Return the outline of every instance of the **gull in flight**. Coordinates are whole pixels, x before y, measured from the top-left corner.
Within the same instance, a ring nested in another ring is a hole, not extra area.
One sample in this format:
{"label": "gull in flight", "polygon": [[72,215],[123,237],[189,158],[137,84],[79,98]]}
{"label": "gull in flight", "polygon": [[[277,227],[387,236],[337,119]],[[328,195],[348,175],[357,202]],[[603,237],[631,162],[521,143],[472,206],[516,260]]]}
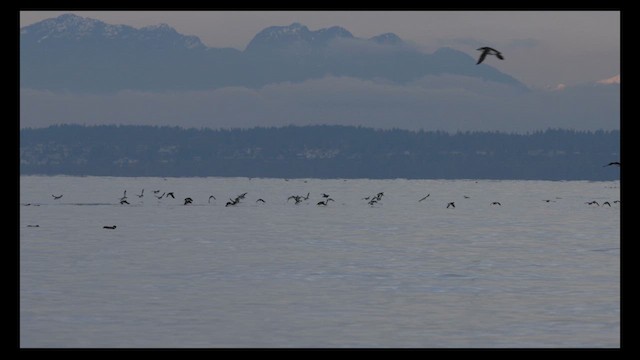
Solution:
{"label": "gull in flight", "polygon": [[500,52],[490,47],[482,47],[477,49],[478,51],[482,51],[482,52],[477,63],[475,64],[477,65],[483,62],[487,55],[495,55],[498,59],[503,60],[504,58]]}

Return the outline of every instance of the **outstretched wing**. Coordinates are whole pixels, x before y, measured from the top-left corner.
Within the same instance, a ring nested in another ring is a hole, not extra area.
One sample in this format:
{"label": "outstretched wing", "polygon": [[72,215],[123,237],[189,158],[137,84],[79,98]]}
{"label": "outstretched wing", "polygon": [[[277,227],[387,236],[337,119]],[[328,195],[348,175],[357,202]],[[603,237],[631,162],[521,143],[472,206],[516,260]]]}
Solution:
{"label": "outstretched wing", "polygon": [[498,59],[503,60],[504,60],[504,58],[500,52],[497,52],[496,55],[498,58]]}
{"label": "outstretched wing", "polygon": [[480,56],[479,59],[476,64],[477,65],[483,62],[487,55],[487,51],[483,51]]}

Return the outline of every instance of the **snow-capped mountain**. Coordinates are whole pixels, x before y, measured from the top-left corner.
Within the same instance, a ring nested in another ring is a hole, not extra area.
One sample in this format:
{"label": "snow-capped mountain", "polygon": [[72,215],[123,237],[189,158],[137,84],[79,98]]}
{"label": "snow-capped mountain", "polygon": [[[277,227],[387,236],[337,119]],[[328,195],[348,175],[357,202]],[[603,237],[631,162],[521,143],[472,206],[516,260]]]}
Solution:
{"label": "snow-capped mountain", "polygon": [[306,44],[313,46],[326,45],[328,42],[337,38],[353,38],[352,34],[344,28],[337,26],[311,31],[305,26],[298,23],[294,23],[288,26],[274,26],[266,28],[257,34],[246,47],[246,51],[272,51],[296,44]]}
{"label": "snow-capped mountain", "polygon": [[[449,74],[469,76],[508,84],[517,89],[526,90],[524,85],[512,77],[489,66],[475,66],[475,59],[461,51],[445,48],[431,54],[426,54],[406,44],[394,33],[386,33],[367,39],[354,37],[347,29],[337,26],[312,31],[300,23],[269,27],[256,34],[243,51],[230,48],[211,48],[204,45],[198,37],[181,34],[167,24],[136,28],[125,25],[111,25],[98,20],[67,14],[23,27],[20,32],[20,81],[23,88],[96,92],[115,91],[125,89],[152,90],[194,90],[233,86],[260,87],[270,83],[302,81],[331,75],[369,79],[385,79],[401,82],[411,81],[429,75]],[[370,51],[373,45],[377,51]]]}
{"label": "snow-capped mountain", "polygon": [[41,46],[55,46],[61,43],[84,42],[95,42],[99,43],[104,41],[148,47],[156,47],[161,46],[174,49],[205,49],[206,47],[198,37],[179,34],[176,30],[166,24],[149,26],[138,29],[125,25],[111,25],[95,19],[87,18],[71,14],[65,14],[56,18],[48,19],[21,29],[21,45],[37,44]]}

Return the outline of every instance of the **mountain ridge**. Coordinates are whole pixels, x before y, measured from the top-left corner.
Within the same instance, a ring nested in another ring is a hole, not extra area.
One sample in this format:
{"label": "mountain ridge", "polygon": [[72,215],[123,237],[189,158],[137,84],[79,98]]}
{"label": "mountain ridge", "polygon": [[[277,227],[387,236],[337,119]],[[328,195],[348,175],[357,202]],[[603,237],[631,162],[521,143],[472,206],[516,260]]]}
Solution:
{"label": "mountain ridge", "polygon": [[[167,24],[150,25],[137,29],[127,25],[112,25],[98,20],[65,13],[60,16],[29,25],[20,29],[21,87],[26,88],[90,92],[106,92],[128,89],[156,91],[186,89],[209,89],[230,86],[260,87],[272,83],[307,80],[331,75],[370,79],[380,78],[398,82],[411,81],[425,76],[446,73],[468,76],[504,83],[522,91],[528,91],[527,87],[516,79],[488,65],[474,66],[475,58],[454,49],[439,50],[432,54],[424,53],[408,45],[394,33],[385,33],[366,39],[356,37],[345,28],[338,26],[312,30],[299,23],[268,27],[257,33],[243,50],[208,47],[196,35],[183,35]],[[382,51],[370,51],[372,47]]]}

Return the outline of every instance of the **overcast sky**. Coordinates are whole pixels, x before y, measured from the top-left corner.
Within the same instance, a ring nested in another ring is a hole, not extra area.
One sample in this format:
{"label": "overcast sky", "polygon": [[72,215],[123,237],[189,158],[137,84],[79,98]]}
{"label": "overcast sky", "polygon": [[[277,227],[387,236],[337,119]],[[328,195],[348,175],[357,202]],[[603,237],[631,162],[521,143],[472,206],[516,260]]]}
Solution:
{"label": "overcast sky", "polygon": [[[501,107],[502,123],[484,122],[489,130],[528,130],[532,128],[507,122],[520,114],[523,107],[529,111],[520,121],[536,121],[541,110],[548,114],[542,127],[619,128],[619,92],[580,87],[606,79],[619,79],[620,69],[620,11],[287,11],[34,11],[22,11],[20,15],[21,27],[66,13],[98,19],[111,24],[124,24],[136,27],[166,23],[182,34],[198,36],[209,47],[231,47],[243,50],[256,33],[269,26],[300,23],[314,30],[337,25],[345,28],[357,37],[366,38],[390,31],[429,53],[440,47],[449,46],[475,57],[479,46],[491,46],[503,51],[505,61],[491,63],[495,68],[516,78],[534,90],[527,98],[512,98],[497,86],[493,90],[485,88],[473,94],[474,80],[442,77],[437,80],[438,84],[419,82],[403,86],[393,86],[352,79],[328,79],[270,86],[257,90],[235,88],[176,95],[168,99],[166,94],[152,97],[147,94],[133,93],[102,96],[88,95],[79,99],[69,94],[55,94],[24,89],[21,93],[21,126],[43,126],[59,118],[91,123],[87,118],[114,118],[133,123],[165,118],[172,112],[194,126],[224,126],[202,122],[223,111],[230,125],[245,123],[249,126],[276,124],[263,122],[270,110],[274,119],[295,115],[310,123],[340,119],[367,126],[378,120],[382,127],[392,127],[391,118],[406,123],[408,128],[431,128],[420,124],[426,113],[433,115],[433,107],[440,112],[438,119],[456,118],[456,125],[441,121],[438,126],[445,130],[482,130],[483,125],[473,122],[474,112],[485,108],[487,103]],[[389,106],[372,112],[372,105],[380,104],[381,99]],[[333,95],[342,92],[341,105],[336,106]],[[478,100],[478,96],[491,99],[470,105],[469,99]],[[360,94],[345,104],[354,89]],[[97,106],[104,106],[104,111],[96,113]],[[248,110],[246,104],[253,104],[254,112]],[[566,89],[568,94],[553,96]],[[463,92],[451,90],[470,87]]]}

